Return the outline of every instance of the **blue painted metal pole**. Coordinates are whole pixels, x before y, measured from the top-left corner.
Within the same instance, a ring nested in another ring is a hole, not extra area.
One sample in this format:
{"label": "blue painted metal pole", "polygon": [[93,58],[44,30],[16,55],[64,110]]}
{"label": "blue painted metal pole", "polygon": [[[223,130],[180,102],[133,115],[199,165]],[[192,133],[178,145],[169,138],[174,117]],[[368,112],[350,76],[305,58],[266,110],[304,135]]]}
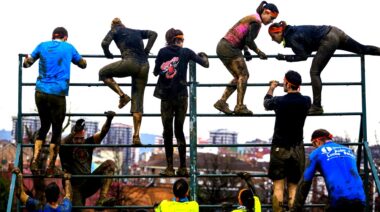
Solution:
{"label": "blue painted metal pole", "polygon": [[190,194],[192,199],[196,201],[197,197],[196,195],[197,191],[197,179],[196,175],[197,171],[197,112],[196,108],[197,104],[196,88],[197,84],[196,77],[196,66],[194,62],[190,62],[190,81],[189,79],[190,85],[190,96],[189,94],[190,102],[190,189]]}

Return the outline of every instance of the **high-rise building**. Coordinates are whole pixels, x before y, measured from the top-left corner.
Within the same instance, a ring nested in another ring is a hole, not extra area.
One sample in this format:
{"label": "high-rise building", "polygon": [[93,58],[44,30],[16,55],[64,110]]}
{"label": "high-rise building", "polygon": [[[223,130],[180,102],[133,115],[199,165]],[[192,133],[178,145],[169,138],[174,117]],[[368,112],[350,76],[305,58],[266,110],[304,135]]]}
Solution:
{"label": "high-rise building", "polygon": [[[226,129],[218,129],[216,130],[210,131],[210,135],[209,142],[211,144],[237,144],[237,139],[238,133],[233,131],[230,131]],[[230,147],[226,148],[222,147],[224,148],[219,148],[219,153],[226,154],[233,152],[231,153],[237,153],[237,147]]]}
{"label": "high-rise building", "polygon": [[[39,118],[40,117],[24,117],[22,118],[23,134],[23,139],[29,138],[28,137],[26,130],[24,129],[27,128],[29,132],[33,133],[37,131],[40,128],[41,124]],[[13,143],[17,138],[17,117],[13,116],[15,117],[12,117],[12,130],[11,134],[13,139]]]}
{"label": "high-rise building", "polygon": [[[107,135],[104,139],[102,143],[105,144],[120,144],[125,145],[132,144],[132,126],[124,124],[118,123],[113,123]],[[113,148],[113,149],[116,154],[114,155],[120,155],[119,153],[121,152],[122,157],[120,162],[122,174],[128,174],[128,167],[135,163],[136,158],[138,158],[138,149],[140,148],[132,148],[122,147],[120,148]]]}

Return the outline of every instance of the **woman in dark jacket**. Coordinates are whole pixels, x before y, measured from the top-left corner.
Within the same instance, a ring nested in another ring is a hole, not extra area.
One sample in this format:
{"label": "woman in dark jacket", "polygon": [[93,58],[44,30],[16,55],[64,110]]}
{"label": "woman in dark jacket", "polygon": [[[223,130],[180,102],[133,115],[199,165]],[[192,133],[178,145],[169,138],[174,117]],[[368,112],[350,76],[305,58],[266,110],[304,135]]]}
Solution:
{"label": "woman in dark jacket", "polygon": [[272,40],[278,43],[284,42],[284,47],[290,47],[295,54],[296,55],[286,55],[278,54],[276,58],[279,60],[285,60],[289,62],[294,62],[307,60],[308,56],[310,56],[312,52],[316,51],[316,55],[313,59],[310,72],[313,94],[313,104],[309,111],[309,114],[322,114],[323,110],[321,103],[322,82],[320,77],[321,73],[337,49],[351,52],[359,54],[380,55],[380,48],[368,45],[363,45],[353,39],[337,27],[324,25],[320,26],[307,25],[293,26],[288,25],[283,21],[272,24],[269,28],[269,33],[272,38]]}
{"label": "woman in dark jacket", "polygon": [[183,47],[184,36],[181,30],[171,28],[166,33],[166,38],[167,46],[159,50],[155,63],[154,75],[159,76],[157,84],[153,95],[161,100],[161,117],[164,129],[163,134],[167,164],[167,168],[160,174],[164,176],[174,176],[173,161],[173,118],[174,120],[174,133],[177,141],[180,160],[180,166],[177,172],[177,176],[188,176],[188,172],[186,168],[186,143],[183,128],[188,105],[187,76],[187,69],[189,61],[193,61],[207,68],[209,67],[208,56],[203,52],[196,54],[190,49]]}

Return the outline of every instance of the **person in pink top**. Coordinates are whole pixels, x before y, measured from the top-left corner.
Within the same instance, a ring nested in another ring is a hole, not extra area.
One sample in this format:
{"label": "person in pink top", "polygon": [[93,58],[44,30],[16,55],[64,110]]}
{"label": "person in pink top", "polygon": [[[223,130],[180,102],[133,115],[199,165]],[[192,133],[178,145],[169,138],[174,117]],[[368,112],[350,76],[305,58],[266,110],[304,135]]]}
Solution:
{"label": "person in pink top", "polygon": [[[248,62],[252,57],[248,49],[248,48],[255,52],[261,59],[267,59],[267,55],[258,48],[254,41],[260,30],[262,24],[267,25],[273,22],[273,20],[277,18],[279,11],[276,5],[262,1],[258,7],[255,14],[244,17],[237,22],[218,43],[216,51],[217,51],[217,55],[232,75],[233,79],[226,88],[221,98],[214,105],[214,107],[225,114],[248,115],[252,115],[252,112],[243,104],[246,87],[249,74],[247,66],[244,60],[244,56]],[[237,103],[233,111],[230,110],[227,101],[227,100],[237,89]],[[244,50],[244,55],[242,54],[242,50]]]}

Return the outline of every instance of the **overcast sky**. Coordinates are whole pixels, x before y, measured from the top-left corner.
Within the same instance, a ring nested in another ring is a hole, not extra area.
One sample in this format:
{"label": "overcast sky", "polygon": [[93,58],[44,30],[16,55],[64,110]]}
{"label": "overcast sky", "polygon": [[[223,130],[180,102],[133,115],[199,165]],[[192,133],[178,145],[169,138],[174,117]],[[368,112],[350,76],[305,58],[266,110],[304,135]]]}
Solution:
{"label": "overcast sky", "polygon": [[[185,46],[197,52],[203,51],[210,55],[215,55],[216,44],[231,26],[244,16],[253,14],[261,1],[246,0],[192,1],[157,0],[121,1],[112,0],[106,1],[79,1],[69,0],[62,2],[44,0],[34,1],[15,0],[0,2],[0,21],[2,29],[0,43],[1,72],[0,85],[2,102],[0,106],[0,129],[10,130],[12,126],[11,117],[17,115],[18,53],[31,53],[40,42],[50,40],[52,31],[56,26],[64,26],[69,32],[68,42],[72,43],[81,54],[103,55],[100,43],[110,28],[111,19],[119,16],[127,27],[138,29],[149,29],[158,32],[158,37],[151,51],[154,55],[165,45],[164,37],[165,31],[172,27],[181,29],[185,35]],[[378,10],[380,2],[376,0],[344,1],[321,0],[317,1],[299,0],[277,0],[269,2],[275,3],[280,11],[277,21],[284,20],[291,25],[335,25],[361,43],[380,46],[380,31],[378,27]],[[274,118],[217,118],[198,118],[198,132],[200,137],[207,138],[210,130],[226,128],[239,133],[239,143],[257,138],[268,140],[273,132]],[[117,113],[129,113],[130,105],[121,110],[117,109],[118,97],[107,87],[76,88],[71,87],[67,100],[68,112],[99,113],[108,110],[113,110]],[[273,79],[281,80],[285,72],[290,69],[298,71],[302,76],[304,82],[310,82],[309,71],[311,58],[304,62],[288,63],[271,59],[264,61],[255,59],[247,63],[250,74],[249,84],[267,82]],[[380,128],[378,90],[380,57],[366,56],[366,62],[368,137],[371,143],[375,143],[376,133]],[[331,87],[324,86],[322,103],[326,112],[357,112],[361,110],[360,87]],[[305,126],[305,141],[309,141],[311,132],[317,128],[326,128],[336,135],[350,137],[354,140],[358,139],[360,122],[359,117],[308,117]],[[360,63],[358,58],[333,58],[322,73],[322,81],[327,82],[335,82],[360,81]],[[231,76],[218,59],[211,59],[209,69],[199,67],[197,76],[200,83],[226,83],[231,80]],[[71,82],[98,82],[98,72],[101,67],[116,60],[102,59],[88,59],[88,68],[82,70],[73,65],[71,72]],[[198,113],[219,113],[212,106],[220,97],[224,88],[199,88],[198,93]],[[280,53],[292,53],[290,49],[286,49],[271,40],[267,32],[267,26],[263,25],[256,42],[259,48],[268,55]],[[245,103],[255,113],[273,113],[264,111],[262,103],[267,88],[259,87],[248,87]],[[144,117],[142,125],[141,133],[161,134],[162,130],[160,117]],[[154,88],[148,87],[145,94],[145,113],[159,113],[159,100],[152,96]],[[23,112],[35,112],[34,87],[25,87],[23,93]],[[38,72],[38,63],[32,67],[24,70],[24,82],[35,82]],[[153,75],[154,60],[150,59],[149,83],[154,83],[158,80]],[[132,125],[132,117],[117,117],[114,121]],[[310,87],[305,86],[300,89],[304,95],[312,95]],[[236,103],[236,95],[232,95],[228,102],[233,109]],[[113,42],[110,50],[115,54],[120,54]],[[126,83],[131,82],[129,78],[115,80]],[[274,95],[284,95],[280,87]],[[124,88],[126,93],[130,94],[130,88]],[[104,118],[95,118],[102,123]],[[184,125],[187,129],[188,120]]]}

